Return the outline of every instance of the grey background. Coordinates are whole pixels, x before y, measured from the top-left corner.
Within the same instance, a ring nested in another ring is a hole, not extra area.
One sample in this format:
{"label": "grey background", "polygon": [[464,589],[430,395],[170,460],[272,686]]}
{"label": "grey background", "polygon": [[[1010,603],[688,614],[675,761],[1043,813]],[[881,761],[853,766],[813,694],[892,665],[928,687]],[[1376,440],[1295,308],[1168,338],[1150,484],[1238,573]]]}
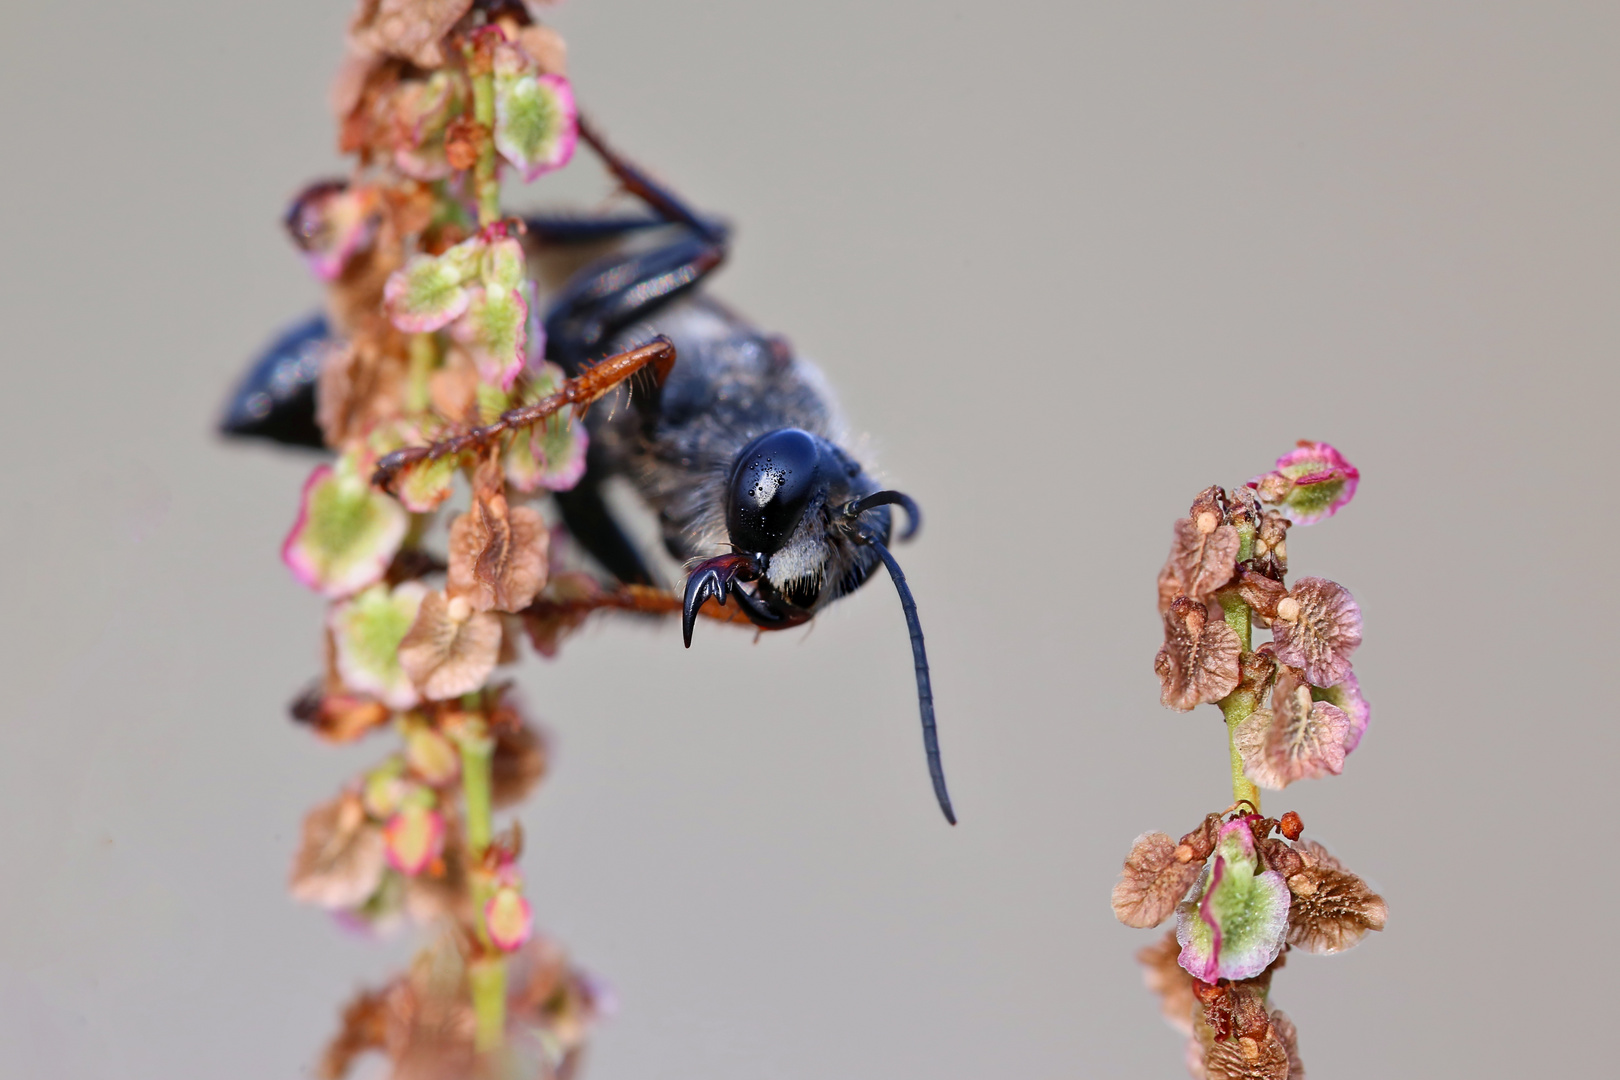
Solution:
{"label": "grey background", "polygon": [[[1293,569],[1349,584],[1367,616],[1357,667],[1375,713],[1343,777],[1271,795],[1387,894],[1390,928],[1345,957],[1291,960],[1273,996],[1297,1021],[1311,1077],[1596,1075],[1613,1057],[1614,612],[1620,8],[1604,3],[662,3],[580,0],[557,11],[581,97],[619,143],[741,231],[718,291],[822,361],[889,475],[925,505],[928,529],[903,555],[930,637],[947,764],[963,825],[945,828],[926,788],[899,609],[881,582],[799,632],[759,642],[715,629],[683,653],[675,630],[603,625],[522,678],[558,744],[555,776],[523,810],[538,917],[623,1000],[592,1051],[596,1079],[1179,1076],[1180,1045],[1141,986],[1131,953],[1152,937],[1114,924],[1107,896],[1130,838],[1148,827],[1179,833],[1229,798],[1215,710],[1175,716],[1156,705],[1154,583],[1172,520],[1205,484],[1242,482],[1302,435],[1335,441],[1365,476],[1351,509],[1290,539]],[[216,443],[208,431],[225,388],[267,333],[318,298],[275,223],[292,191],[338,166],[324,97],[348,3],[11,5],[0,47],[6,126],[0,224],[6,387],[0,398],[0,710],[0,1074],[21,1079],[304,1076],[350,990],[404,962],[411,942],[359,943],[282,891],[300,814],[384,748],[330,749],[288,724],[282,704],[315,668],[321,607],[276,561],[308,459]],[[583,164],[521,196],[528,203],[598,198],[601,175]]]}

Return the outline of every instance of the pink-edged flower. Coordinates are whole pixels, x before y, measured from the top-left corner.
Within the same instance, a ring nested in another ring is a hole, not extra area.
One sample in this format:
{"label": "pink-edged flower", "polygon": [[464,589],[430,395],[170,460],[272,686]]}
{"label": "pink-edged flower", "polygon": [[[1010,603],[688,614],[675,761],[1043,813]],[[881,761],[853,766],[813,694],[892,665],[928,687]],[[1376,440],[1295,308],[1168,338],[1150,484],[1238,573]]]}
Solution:
{"label": "pink-edged flower", "polygon": [[411,786],[405,777],[405,762],[399,756],[392,756],[364,775],[361,780],[360,793],[363,806],[370,817],[383,821],[392,817],[402,805]]}
{"label": "pink-edged flower", "polygon": [[1345,713],[1348,723],[1344,745],[1346,755],[1356,749],[1367,727],[1370,716],[1370,707],[1362,695],[1355,675],[1352,670],[1339,682],[1330,688],[1311,687],[1312,699],[1333,705]]}
{"label": "pink-edged flower", "polygon": [[528,306],[520,289],[473,285],[465,289],[468,299],[464,312],[451,325],[451,335],[468,351],[482,381],[508,391],[525,365]]}
{"label": "pink-edged flower", "polygon": [[1344,679],[1351,670],[1350,656],[1362,641],[1362,621],[1359,607],[1346,587],[1326,579],[1307,577],[1297,580],[1288,595],[1278,602],[1272,628],[1275,657],[1279,662],[1303,669],[1308,682],[1319,687],[1332,687]]}
{"label": "pink-edged flower", "polygon": [[380,214],[377,191],[369,186],[351,187],[342,181],[322,181],[307,187],[294,201],[284,219],[285,226],[313,272],[323,281],[330,282],[339,278],[353,254],[372,244]]}
{"label": "pink-edged flower", "polygon": [[402,505],[412,513],[424,513],[432,511],[449,498],[453,490],[454,479],[460,464],[458,455],[448,455],[442,458],[420,463],[402,472],[392,489]]}
{"label": "pink-edged flower", "polygon": [[532,935],[532,908],[515,884],[504,884],[498,887],[486,904],[484,909],[485,925],[491,941],[504,952],[513,952],[522,947]]}
{"label": "pink-edged flower", "polygon": [[400,645],[416,619],[428,588],[416,580],[389,589],[385,584],[374,585],[333,608],[328,619],[338,672],[348,689],[371,694],[394,709],[413,707],[421,699],[398,657]]}
{"label": "pink-edged flower", "polygon": [[526,182],[568,164],[578,142],[577,109],[569,80],[560,75],[540,73],[536,64],[518,47],[503,44],[495,49],[495,146],[502,156],[520,170]]}
{"label": "pink-edged flower", "polygon": [[526,261],[521,243],[508,235],[504,224],[489,229],[489,238],[479,263],[479,276],[488,287],[498,290],[511,290],[519,288],[525,281]]}
{"label": "pink-edged flower", "polygon": [[392,497],[372,489],[360,473],[357,460],[346,454],[334,467],[323,465],[313,471],[303,487],[298,515],[282,546],[282,559],[301,583],[330,597],[347,596],[381,578],[403,540],[408,526],[408,515]]}
{"label": "pink-edged flower", "polygon": [[1280,791],[1294,781],[1340,774],[1349,749],[1360,735],[1352,736],[1352,724],[1346,713],[1335,705],[1312,698],[1312,687],[1300,681],[1291,669],[1284,668],[1273,689],[1270,708],[1257,710],[1242,721],[1233,732],[1232,740],[1243,761],[1245,774],[1259,786]]}
{"label": "pink-edged flower", "polygon": [[1280,512],[1294,524],[1309,525],[1331,516],[1351,500],[1359,483],[1359,471],[1329,443],[1300,440],[1295,450],[1278,459],[1274,471],[1250,481],[1249,486],[1255,488],[1262,501],[1279,505]]}
{"label": "pink-edged flower", "polygon": [[1210,984],[1223,979],[1242,980],[1259,974],[1274,961],[1281,950],[1288,925],[1290,891],[1279,872],[1263,869],[1248,820],[1239,818],[1222,826],[1214,855],[1200,881],[1178,907],[1176,937],[1182,948],[1177,961],[1194,977]]}
{"label": "pink-edged flower", "polygon": [[472,297],[466,286],[477,276],[487,240],[481,234],[454,246],[438,256],[419,254],[409,259],[404,266],[390,275],[384,287],[384,303],[390,317],[397,329],[410,333],[425,333],[440,329],[459,317],[467,310]]}
{"label": "pink-edged flower", "polygon": [[388,822],[384,830],[387,858],[390,865],[401,873],[413,877],[427,869],[442,853],[445,834],[444,820],[439,812],[418,802],[408,802]]}

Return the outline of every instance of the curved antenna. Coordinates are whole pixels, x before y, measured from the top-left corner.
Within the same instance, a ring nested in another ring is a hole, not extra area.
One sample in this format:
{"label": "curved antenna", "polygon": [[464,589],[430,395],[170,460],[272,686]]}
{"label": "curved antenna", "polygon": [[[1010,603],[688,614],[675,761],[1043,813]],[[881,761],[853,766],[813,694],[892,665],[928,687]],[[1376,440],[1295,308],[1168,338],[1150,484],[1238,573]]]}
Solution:
{"label": "curved antenna", "polygon": [[866,511],[881,505],[900,505],[905,511],[908,518],[907,527],[899,536],[900,541],[907,541],[913,538],[920,528],[921,520],[920,509],[913,499],[903,493],[893,490],[881,490],[849,505],[845,511],[846,516],[853,518],[858,516]]}
{"label": "curved antenna", "polygon": [[[927,761],[934,792],[942,812],[949,823],[955,826],[956,820],[946,785],[939,748],[929,670],[921,627],[914,600],[900,566],[885,546],[875,540],[868,540],[869,544],[879,553],[898,592],[906,619],[914,660],[918,697]],[[905,505],[911,500],[894,492],[881,492],[869,498],[892,494]]]}

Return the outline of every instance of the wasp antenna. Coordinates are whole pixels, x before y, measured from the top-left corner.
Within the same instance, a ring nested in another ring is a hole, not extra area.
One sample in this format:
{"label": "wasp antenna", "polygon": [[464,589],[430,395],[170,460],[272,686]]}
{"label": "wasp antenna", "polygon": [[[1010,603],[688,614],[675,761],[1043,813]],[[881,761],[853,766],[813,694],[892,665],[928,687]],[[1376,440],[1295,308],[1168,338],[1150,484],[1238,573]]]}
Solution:
{"label": "wasp antenna", "polygon": [[870,509],[883,505],[900,505],[907,514],[907,526],[899,536],[900,541],[908,541],[914,537],[920,528],[921,522],[920,508],[913,499],[901,492],[892,490],[881,490],[849,505],[845,512],[848,517],[856,517]]}
{"label": "wasp antenna", "polygon": [[[947,821],[955,826],[956,820],[946,785],[939,748],[929,670],[923,635],[914,600],[898,562],[884,545],[874,540],[868,542],[880,555],[898,592],[907,624],[914,660],[919,705],[928,767],[937,801]],[[867,502],[881,495],[898,496],[893,500],[904,506],[911,502],[908,498],[896,492],[881,492],[861,502]]]}

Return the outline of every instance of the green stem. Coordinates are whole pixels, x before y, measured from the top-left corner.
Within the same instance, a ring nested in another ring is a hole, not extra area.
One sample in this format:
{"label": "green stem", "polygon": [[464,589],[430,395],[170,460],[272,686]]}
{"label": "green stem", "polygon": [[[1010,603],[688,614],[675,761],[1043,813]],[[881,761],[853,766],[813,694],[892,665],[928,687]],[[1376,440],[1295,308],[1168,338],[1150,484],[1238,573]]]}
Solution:
{"label": "green stem", "polygon": [[1219,703],[1228,728],[1231,777],[1234,802],[1245,801],[1251,804],[1257,813],[1260,808],[1260,796],[1258,787],[1246,777],[1242,758],[1236,746],[1235,733],[1237,726],[1255,711],[1256,702],[1252,694],[1239,689]]}
{"label": "green stem", "polygon": [[471,858],[474,864],[480,864],[492,840],[491,770],[494,742],[482,717],[470,719],[457,740],[461,754],[463,791],[466,817],[466,829]]}
{"label": "green stem", "polygon": [[487,957],[472,961],[468,973],[475,1015],[475,1047],[482,1053],[499,1048],[503,1040],[505,1021],[505,959]]}
{"label": "green stem", "polygon": [[474,714],[456,739],[461,753],[463,798],[474,926],[485,953],[469,965],[469,979],[476,1019],[477,1047],[481,1052],[496,1048],[501,1044],[505,1022],[505,961],[493,948],[483,914],[493,891],[494,882],[483,864],[493,836],[492,799],[492,762],[494,742],[482,717]]}
{"label": "green stem", "polygon": [[426,412],[430,403],[430,378],[439,361],[437,340],[433,333],[412,335],[409,344],[409,364],[405,400],[406,411],[410,414]]}
{"label": "green stem", "polygon": [[[1236,727],[1256,710],[1259,703],[1252,691],[1241,685],[1218,704],[1228,727],[1228,746],[1234,802],[1248,801],[1257,813],[1260,808],[1259,788],[1246,777],[1241,756],[1235,741]],[[1225,620],[1237,635],[1243,656],[1251,652],[1253,616],[1251,607],[1239,598],[1234,596],[1221,599]],[[1253,557],[1255,530],[1252,524],[1239,525],[1240,546],[1237,558],[1240,563]]]}
{"label": "green stem", "polygon": [[500,219],[499,197],[500,190],[493,131],[495,124],[495,96],[493,70],[476,70],[484,65],[474,65],[472,76],[474,118],[484,131],[474,172],[480,227],[488,226]]}

